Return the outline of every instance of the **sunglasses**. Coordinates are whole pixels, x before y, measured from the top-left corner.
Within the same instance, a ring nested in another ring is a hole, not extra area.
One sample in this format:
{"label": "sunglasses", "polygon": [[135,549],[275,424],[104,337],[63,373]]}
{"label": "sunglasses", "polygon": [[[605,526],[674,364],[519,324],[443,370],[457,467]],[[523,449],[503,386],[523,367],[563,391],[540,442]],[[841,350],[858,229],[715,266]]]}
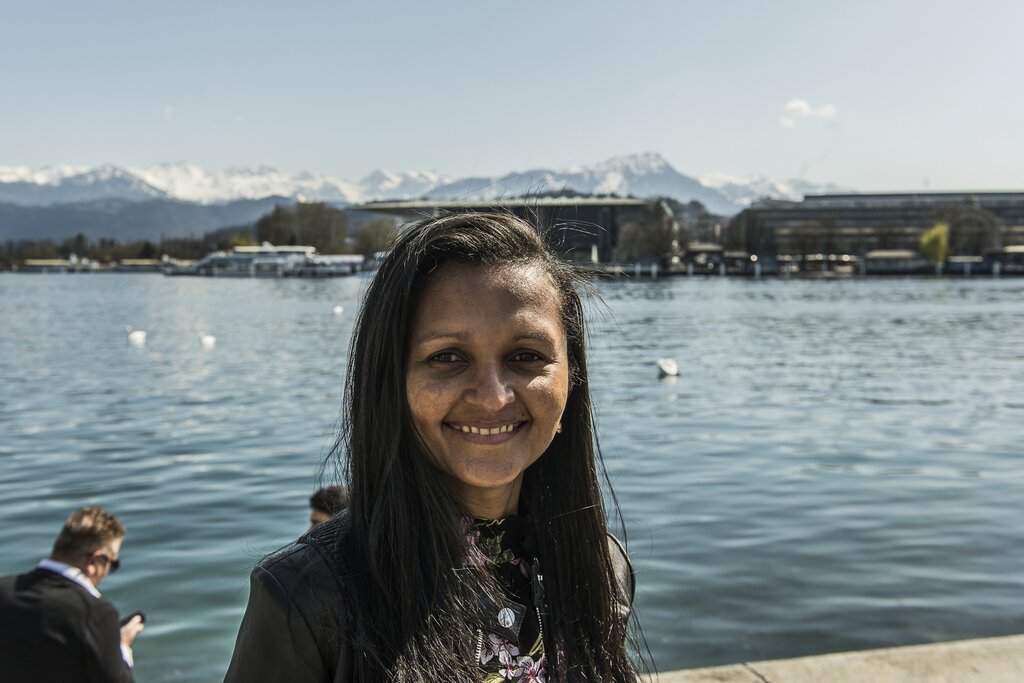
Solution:
{"label": "sunglasses", "polygon": [[98,554],[97,557],[105,559],[109,565],[109,573],[113,573],[117,571],[120,567],[120,560],[111,558],[105,554]]}

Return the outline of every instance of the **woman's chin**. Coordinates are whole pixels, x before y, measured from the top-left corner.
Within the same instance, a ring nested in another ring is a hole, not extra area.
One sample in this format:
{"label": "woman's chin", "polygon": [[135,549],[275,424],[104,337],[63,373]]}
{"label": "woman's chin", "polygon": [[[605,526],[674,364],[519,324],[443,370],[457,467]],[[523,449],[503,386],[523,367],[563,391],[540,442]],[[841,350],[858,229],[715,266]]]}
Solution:
{"label": "woman's chin", "polygon": [[471,474],[451,475],[454,492],[466,509],[475,516],[488,517],[497,517],[516,512],[522,478],[521,473],[504,471],[484,472],[475,469]]}

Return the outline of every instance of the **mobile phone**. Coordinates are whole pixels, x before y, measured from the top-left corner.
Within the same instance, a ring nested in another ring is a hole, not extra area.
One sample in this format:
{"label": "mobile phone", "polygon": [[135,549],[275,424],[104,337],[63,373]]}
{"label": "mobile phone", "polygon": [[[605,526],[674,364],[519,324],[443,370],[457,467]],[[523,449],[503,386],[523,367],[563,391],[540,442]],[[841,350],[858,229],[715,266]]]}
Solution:
{"label": "mobile phone", "polygon": [[120,626],[124,626],[136,616],[140,617],[143,624],[146,622],[146,618],[145,614],[141,611],[136,611],[132,613],[121,619]]}

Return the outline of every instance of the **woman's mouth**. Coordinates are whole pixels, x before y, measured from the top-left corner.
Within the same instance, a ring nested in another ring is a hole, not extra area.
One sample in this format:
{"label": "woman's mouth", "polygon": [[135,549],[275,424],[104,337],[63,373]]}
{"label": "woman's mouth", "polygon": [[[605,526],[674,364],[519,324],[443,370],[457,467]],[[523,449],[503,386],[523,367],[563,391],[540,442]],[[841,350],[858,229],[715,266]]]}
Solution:
{"label": "woman's mouth", "polygon": [[483,426],[466,423],[459,423],[445,422],[444,425],[468,440],[477,443],[500,443],[512,437],[526,422],[522,421],[503,424]]}

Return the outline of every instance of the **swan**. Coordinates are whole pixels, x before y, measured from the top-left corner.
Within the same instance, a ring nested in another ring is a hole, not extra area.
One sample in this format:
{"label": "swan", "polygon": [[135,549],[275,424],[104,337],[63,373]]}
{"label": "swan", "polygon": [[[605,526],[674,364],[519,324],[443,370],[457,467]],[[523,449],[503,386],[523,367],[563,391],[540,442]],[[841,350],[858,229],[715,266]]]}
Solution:
{"label": "swan", "polygon": [[128,342],[136,346],[143,346],[146,342],[147,336],[147,332],[143,330],[137,330],[127,324],[125,328]]}
{"label": "swan", "polygon": [[216,342],[216,336],[208,334],[202,331],[200,331],[198,335],[199,341],[200,346],[205,349],[211,349],[215,346]]}
{"label": "swan", "polygon": [[657,365],[659,369],[659,376],[664,377],[671,377],[678,376],[679,372],[678,366],[675,360],[671,358],[662,358],[657,360]]}

